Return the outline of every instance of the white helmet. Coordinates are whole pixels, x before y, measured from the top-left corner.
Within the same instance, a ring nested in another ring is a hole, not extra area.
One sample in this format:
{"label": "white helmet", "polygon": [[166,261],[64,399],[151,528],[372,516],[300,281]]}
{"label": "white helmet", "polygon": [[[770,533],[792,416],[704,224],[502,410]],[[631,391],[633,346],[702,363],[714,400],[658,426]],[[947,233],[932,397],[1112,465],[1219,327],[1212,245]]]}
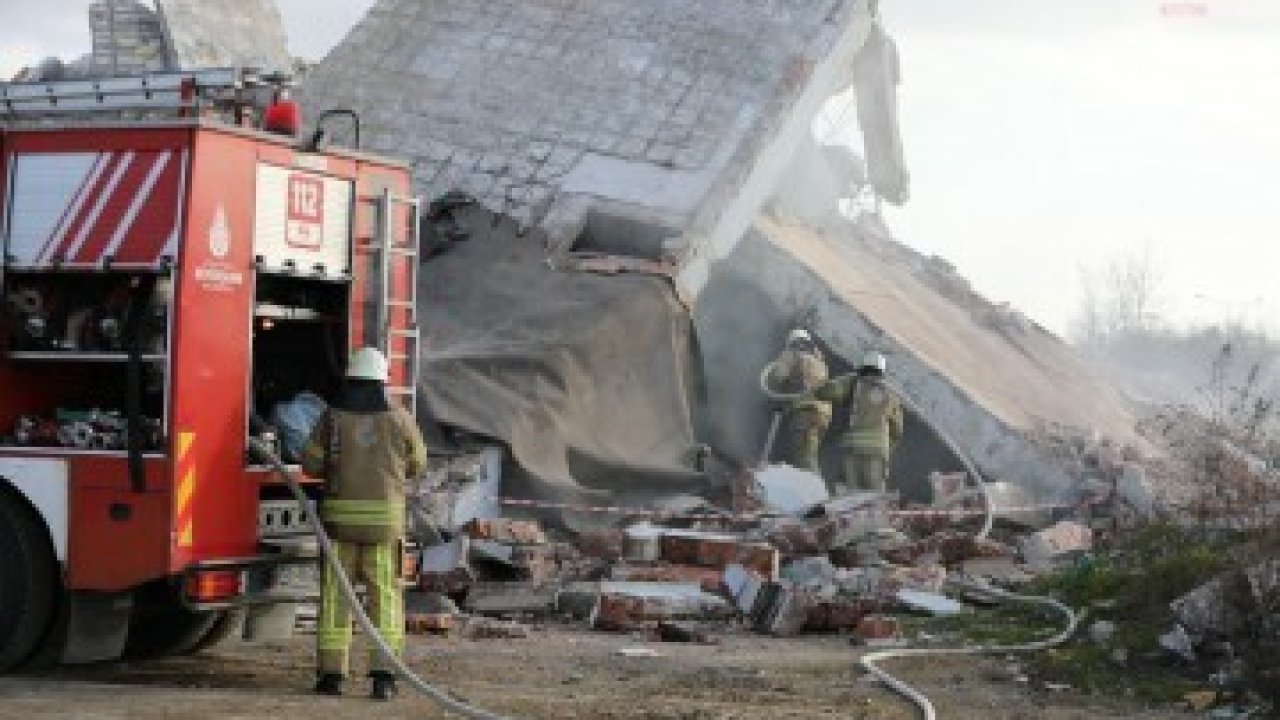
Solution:
{"label": "white helmet", "polygon": [[792,330],[788,336],[787,341],[787,345],[793,345],[801,342],[809,344],[813,344],[813,340],[811,334],[806,330],[802,328],[797,328]]}
{"label": "white helmet", "polygon": [[389,372],[388,361],[381,351],[370,347],[365,347],[354,352],[350,357],[346,374],[346,378],[353,379],[372,380],[386,383],[389,378]]}
{"label": "white helmet", "polygon": [[882,374],[886,372],[887,364],[886,358],[880,353],[875,351],[869,351],[863,357],[859,369],[862,370],[874,370]]}

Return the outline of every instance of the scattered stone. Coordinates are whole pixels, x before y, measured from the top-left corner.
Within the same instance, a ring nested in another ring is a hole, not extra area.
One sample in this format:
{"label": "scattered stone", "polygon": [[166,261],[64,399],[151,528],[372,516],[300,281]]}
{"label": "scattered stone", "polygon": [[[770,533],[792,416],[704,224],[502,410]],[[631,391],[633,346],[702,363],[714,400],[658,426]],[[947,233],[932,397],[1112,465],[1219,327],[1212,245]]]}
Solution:
{"label": "scattered stone", "polygon": [[1019,540],[1019,549],[1024,560],[1030,565],[1043,567],[1051,565],[1059,559],[1071,554],[1086,552],[1092,548],[1093,530],[1076,522],[1062,521],[1049,528],[1026,536]]}
{"label": "scattered stone", "polygon": [[466,626],[466,636],[473,640],[488,639],[525,639],[529,637],[530,631],[528,627],[519,623],[498,621],[486,619],[474,619]]}
{"label": "scattered stone", "polygon": [[491,583],[477,583],[471,587],[466,597],[465,606],[470,612],[481,615],[501,617],[522,616],[546,616],[555,608],[557,595],[554,588],[538,586],[528,582],[493,582]]}
{"label": "scattered stone", "polygon": [[704,631],[686,623],[680,623],[668,621],[658,622],[656,633],[660,641],[667,642],[709,644],[717,644],[717,640]]}
{"label": "scattered stone", "polygon": [[457,615],[460,611],[455,602],[447,596],[440,593],[410,591],[405,592],[405,607],[406,613]]}
{"label": "scattered stone", "polygon": [[617,652],[618,655],[630,658],[655,658],[662,657],[662,654],[653,648],[635,647],[630,648],[620,648]]}
{"label": "scattered stone", "polygon": [[1193,641],[1182,626],[1178,625],[1171,631],[1160,636],[1158,641],[1161,648],[1190,663],[1196,662],[1197,658]]}
{"label": "scattered stone", "polygon": [[1100,620],[1091,624],[1089,628],[1089,636],[1094,643],[1101,645],[1108,645],[1113,638],[1117,629],[1115,622]]}
{"label": "scattered stone", "polygon": [[895,592],[894,598],[902,605],[911,610],[923,612],[936,616],[951,616],[963,613],[966,609],[963,605],[942,595],[906,589]]}
{"label": "scattered stone", "polygon": [[455,629],[457,618],[456,614],[430,613],[406,613],[405,618],[406,632],[413,634],[445,634]]}
{"label": "scattered stone", "polygon": [[865,643],[874,640],[885,640],[897,637],[900,631],[900,627],[897,619],[889,616],[877,615],[867,615],[860,620],[856,627],[856,636]]}
{"label": "scattered stone", "polygon": [[1218,696],[1218,692],[1211,690],[1204,690],[1190,692],[1183,695],[1183,700],[1192,711],[1202,712],[1209,709],[1217,702]]}
{"label": "scattered stone", "polygon": [[815,473],[783,464],[767,466],[753,474],[754,480],[758,486],[759,496],[768,508],[791,514],[799,514],[827,501],[830,497],[825,481]]}
{"label": "scattered stone", "polygon": [[602,582],[599,587],[596,603],[591,615],[590,624],[597,629],[613,631],[631,631],[650,621],[681,619],[726,618],[732,615],[730,607],[721,597],[704,592],[698,585],[684,583]]}

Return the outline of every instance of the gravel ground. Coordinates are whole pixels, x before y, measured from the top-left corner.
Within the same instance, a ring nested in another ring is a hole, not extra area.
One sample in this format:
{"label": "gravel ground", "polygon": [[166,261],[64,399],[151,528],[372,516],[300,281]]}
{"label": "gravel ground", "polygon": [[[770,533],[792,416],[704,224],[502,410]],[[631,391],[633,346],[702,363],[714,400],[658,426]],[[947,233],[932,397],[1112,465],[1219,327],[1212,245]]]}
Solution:
{"label": "gravel ground", "polygon": [[[915,718],[915,709],[867,678],[854,666],[858,650],[840,636],[776,639],[733,633],[716,645],[668,644],[559,626],[536,628],[527,639],[475,640],[411,636],[407,656],[410,665],[449,690],[487,709],[522,718],[617,718],[691,720],[801,718]],[[182,719],[239,718],[354,720],[405,718],[448,717],[424,700],[404,694],[392,704],[374,704],[363,698],[368,689],[363,679],[351,682],[345,698],[318,698],[307,693],[311,682],[310,637],[301,636],[286,644],[261,645],[229,644],[192,657],[138,664],[124,664],[64,670],[43,676],[0,679],[0,718]],[[995,720],[1165,718],[1194,717],[1185,712],[1034,688],[1007,680],[1004,658],[900,661],[893,666],[933,698],[942,718]],[[620,648],[651,648],[657,657],[623,657]]]}

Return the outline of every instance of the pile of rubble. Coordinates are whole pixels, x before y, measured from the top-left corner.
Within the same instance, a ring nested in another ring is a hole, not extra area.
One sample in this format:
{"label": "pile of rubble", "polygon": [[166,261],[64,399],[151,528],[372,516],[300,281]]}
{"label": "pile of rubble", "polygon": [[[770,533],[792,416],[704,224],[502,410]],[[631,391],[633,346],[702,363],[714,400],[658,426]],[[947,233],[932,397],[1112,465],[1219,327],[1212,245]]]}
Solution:
{"label": "pile of rubble", "polygon": [[[967,610],[974,578],[1007,587],[1024,583],[1046,568],[1090,550],[1093,533],[1085,524],[1064,520],[1040,529],[999,521],[991,539],[974,533],[982,514],[972,503],[944,495],[937,506],[902,508],[896,494],[862,493],[805,502],[804,485],[822,487],[816,477],[781,465],[755,473],[758,497],[773,499],[756,512],[737,512],[705,506],[694,511],[665,515],[639,509],[615,523],[574,532],[530,520],[491,516],[460,519],[457,503],[471,503],[482,493],[452,479],[449,492],[438,493],[430,516],[446,520],[420,538],[407,619],[411,632],[463,632],[470,637],[520,637],[529,631],[527,623],[574,621],[604,632],[646,633],[662,641],[714,642],[717,634],[745,629],[776,637],[815,632],[853,634],[856,640],[872,643],[898,642],[897,612],[953,615]],[[778,476],[792,479],[791,494],[776,485]],[[940,488],[958,479],[948,475],[939,479]]]}

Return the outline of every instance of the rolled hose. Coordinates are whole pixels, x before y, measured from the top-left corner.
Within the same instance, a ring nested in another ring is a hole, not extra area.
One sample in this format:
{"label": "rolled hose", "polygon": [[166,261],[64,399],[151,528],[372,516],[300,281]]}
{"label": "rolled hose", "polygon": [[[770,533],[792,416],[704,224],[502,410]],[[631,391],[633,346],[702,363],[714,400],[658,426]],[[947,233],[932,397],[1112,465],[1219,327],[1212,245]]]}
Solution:
{"label": "rolled hose", "polygon": [[[398,675],[424,696],[448,711],[472,720],[508,720],[508,718],[469,705],[452,697],[443,690],[428,683],[412,671],[394,651],[379,632],[365,611],[348,576],[338,559],[331,541],[320,522],[312,522],[314,532],[323,554],[332,571],[347,602],[354,612],[357,622],[366,635],[372,640],[381,656],[394,667]],[[306,514],[312,514],[310,503],[297,480],[276,454],[257,438],[250,438],[249,446],[254,455],[268,462],[286,483],[299,507]]]}
{"label": "rolled hose", "polygon": [[1011,593],[984,583],[962,583],[963,586],[983,591],[1011,601],[1040,604],[1050,607],[1066,618],[1067,624],[1063,630],[1051,638],[1022,644],[986,646],[966,648],[908,648],[887,650],[869,653],[860,658],[859,665],[891,689],[916,704],[920,709],[924,720],[937,720],[936,710],[928,697],[911,686],[878,667],[877,663],[885,660],[910,657],[989,654],[994,653],[1032,652],[1060,645],[1074,635],[1080,620],[1073,610],[1056,599],[1043,596],[1030,596]]}
{"label": "rolled hose", "polygon": [[[987,538],[992,528],[994,519],[991,499],[984,480],[974,464],[953,439],[935,423],[913,402],[894,386],[889,386],[904,404],[928,427],[932,430],[935,434],[961,462],[981,497],[984,512],[982,525],[976,534],[977,538]],[[804,392],[786,393],[773,390],[769,385],[769,375],[777,361],[764,366],[759,379],[761,391],[772,400],[781,401],[792,401],[802,399],[809,394]],[[846,375],[836,379],[843,379],[850,376]]]}

